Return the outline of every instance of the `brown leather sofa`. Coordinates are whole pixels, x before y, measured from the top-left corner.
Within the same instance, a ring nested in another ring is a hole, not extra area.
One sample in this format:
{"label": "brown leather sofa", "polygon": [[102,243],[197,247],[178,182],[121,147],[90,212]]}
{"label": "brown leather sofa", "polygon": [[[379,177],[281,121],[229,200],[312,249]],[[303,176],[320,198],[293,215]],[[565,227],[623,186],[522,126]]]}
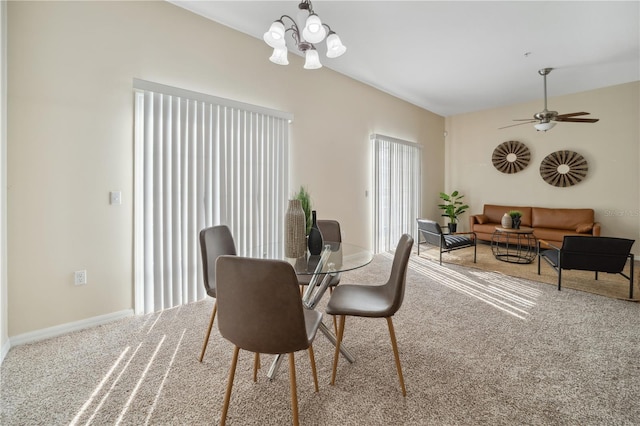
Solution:
{"label": "brown leather sofa", "polygon": [[501,221],[504,214],[512,210],[522,211],[521,227],[532,227],[535,238],[544,240],[560,248],[565,235],[584,235],[599,236],[601,229],[600,223],[595,222],[593,209],[569,209],[565,208],[559,209],[536,207],[510,206],[484,204],[483,213],[470,216],[470,231],[475,232],[478,239],[490,242],[496,226],[501,226]]}

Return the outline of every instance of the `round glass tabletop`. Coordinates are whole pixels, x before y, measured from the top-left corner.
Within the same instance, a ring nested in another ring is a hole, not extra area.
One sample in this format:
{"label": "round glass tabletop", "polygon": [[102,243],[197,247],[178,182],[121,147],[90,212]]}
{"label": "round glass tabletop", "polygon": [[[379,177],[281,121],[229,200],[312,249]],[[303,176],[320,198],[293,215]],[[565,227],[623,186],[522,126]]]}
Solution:
{"label": "round glass tabletop", "polygon": [[[352,244],[336,242],[331,242],[325,241],[324,246],[327,251],[328,257],[320,272],[343,272],[363,267],[370,263],[373,258],[373,252],[367,249]],[[321,259],[321,255],[311,255],[308,251],[305,255],[298,258],[290,258],[285,256],[284,243],[279,242],[256,247],[250,249],[248,256],[259,257],[269,259],[278,259],[287,261],[293,266],[297,275],[310,275],[314,274],[317,266]]]}

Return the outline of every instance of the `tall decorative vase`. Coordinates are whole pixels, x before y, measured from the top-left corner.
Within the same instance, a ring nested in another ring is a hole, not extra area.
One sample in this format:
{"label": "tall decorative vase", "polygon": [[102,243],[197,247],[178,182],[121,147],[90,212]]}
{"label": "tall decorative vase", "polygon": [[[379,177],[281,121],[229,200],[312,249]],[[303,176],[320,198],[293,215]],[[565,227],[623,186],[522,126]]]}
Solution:
{"label": "tall decorative vase", "polygon": [[520,229],[521,219],[521,217],[513,217],[512,220],[512,228],[515,229]]}
{"label": "tall decorative vase", "polygon": [[323,239],[322,234],[318,227],[316,217],[316,212],[314,209],[312,212],[312,226],[309,235],[308,241],[308,245],[309,251],[311,255],[318,255],[322,252],[323,244]]}
{"label": "tall decorative vase", "polygon": [[508,229],[512,228],[512,220],[511,216],[507,213],[505,213],[502,218],[501,221],[502,228],[504,228]]}
{"label": "tall decorative vase", "polygon": [[306,219],[300,200],[289,200],[288,208],[285,214],[285,256],[291,258],[297,258],[306,254]]}

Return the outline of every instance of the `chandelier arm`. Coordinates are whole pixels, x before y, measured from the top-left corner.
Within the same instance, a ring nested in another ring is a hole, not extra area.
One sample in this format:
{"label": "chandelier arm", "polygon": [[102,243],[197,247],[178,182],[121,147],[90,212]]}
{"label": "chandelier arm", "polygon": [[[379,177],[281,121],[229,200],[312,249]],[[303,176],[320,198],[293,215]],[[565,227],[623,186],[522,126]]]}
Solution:
{"label": "chandelier arm", "polygon": [[335,34],[335,33],[328,24],[327,24],[323,22],[322,21],[322,26],[326,27],[327,31],[328,29],[327,35],[329,35],[333,33]]}
{"label": "chandelier arm", "polygon": [[[300,32],[296,22],[293,18],[288,15],[282,15],[279,20],[285,27],[285,34],[290,31],[293,38],[297,47],[300,43],[301,38],[300,36]],[[290,27],[286,28],[286,26],[284,22],[284,18],[288,18],[291,22]]]}
{"label": "chandelier arm", "polygon": [[284,26],[284,18],[288,18],[291,22],[291,25],[296,27],[297,28],[296,22],[293,18],[288,15],[285,14],[280,17],[279,21],[283,23]]}

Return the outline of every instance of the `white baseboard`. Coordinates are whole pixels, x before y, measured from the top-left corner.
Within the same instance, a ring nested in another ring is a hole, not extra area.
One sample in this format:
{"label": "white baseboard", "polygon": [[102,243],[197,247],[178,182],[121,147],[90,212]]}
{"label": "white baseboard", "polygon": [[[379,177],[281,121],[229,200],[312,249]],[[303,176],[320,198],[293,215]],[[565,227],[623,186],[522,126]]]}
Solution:
{"label": "white baseboard", "polygon": [[82,320],[59,325],[18,335],[10,338],[8,342],[2,347],[2,361],[12,346],[13,347],[27,343],[31,343],[50,338],[62,335],[67,333],[84,329],[111,322],[120,319],[134,315],[133,309],[128,309]]}
{"label": "white baseboard", "polygon": [[11,347],[9,339],[8,339],[2,347],[1,349],[0,347],[0,365],[9,351]]}

